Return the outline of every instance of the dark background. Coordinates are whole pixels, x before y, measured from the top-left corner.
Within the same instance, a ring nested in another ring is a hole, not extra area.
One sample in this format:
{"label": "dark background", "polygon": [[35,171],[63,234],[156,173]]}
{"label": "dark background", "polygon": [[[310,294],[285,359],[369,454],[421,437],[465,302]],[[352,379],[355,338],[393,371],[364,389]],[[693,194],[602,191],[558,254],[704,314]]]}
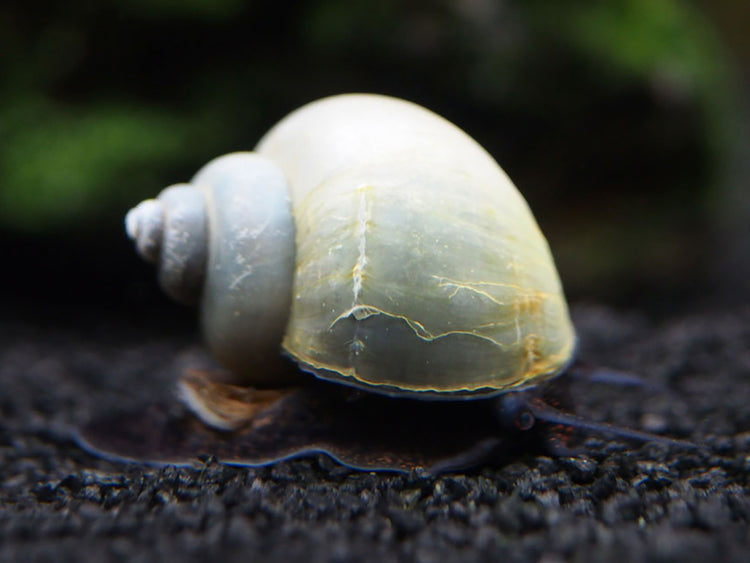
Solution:
{"label": "dark background", "polygon": [[[0,270],[0,560],[79,561],[251,560],[360,561],[747,561],[750,550],[750,308],[750,158],[750,3],[730,0],[570,0],[352,1],[128,0],[56,2],[5,2],[0,9],[0,253],[6,266]],[[138,259],[123,231],[126,210],[172,183],[185,181],[208,160],[226,152],[252,148],[266,130],[291,110],[317,97],[349,91],[369,91],[405,97],[444,115],[477,139],[496,157],[526,197],[552,247],[569,300],[584,359],[644,376],[671,392],[629,391],[579,383],[574,399],[581,416],[686,438],[704,446],[697,453],[625,444],[590,435],[582,455],[555,458],[528,451],[501,464],[447,476],[368,474],[348,470],[322,455],[263,468],[230,468],[216,464],[177,469],[113,463],[82,452],[69,433],[98,413],[140,407],[158,398],[173,401],[174,381],[185,368],[206,361],[194,314],[162,297],[152,267]]]}
{"label": "dark background", "polygon": [[123,233],[122,218],[127,209],[172,183],[185,181],[211,157],[253,147],[264,131],[291,110],[318,97],[350,91],[370,91],[404,97],[431,108],[464,128],[494,155],[525,195],[550,243],[570,301],[597,300],[658,315],[747,297],[748,181],[748,39],[741,22],[750,19],[745,3],[624,0],[599,3],[580,2],[468,0],[454,2],[309,0],[300,2],[175,0],[4,4],[0,16],[0,250],[8,264],[0,281],[0,307],[19,315],[93,309],[113,315],[149,316],[155,311],[190,318],[160,295],[149,266],[139,263]]}

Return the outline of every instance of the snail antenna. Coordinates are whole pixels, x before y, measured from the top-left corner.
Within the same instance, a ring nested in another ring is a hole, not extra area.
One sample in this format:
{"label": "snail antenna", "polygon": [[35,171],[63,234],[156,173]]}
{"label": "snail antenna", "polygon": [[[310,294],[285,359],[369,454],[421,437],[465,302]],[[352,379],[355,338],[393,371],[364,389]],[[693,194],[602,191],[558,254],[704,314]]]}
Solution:
{"label": "snail antenna", "polygon": [[646,432],[601,422],[592,421],[580,416],[570,413],[561,411],[542,401],[533,400],[528,403],[527,407],[537,420],[552,424],[561,425],[580,430],[607,435],[629,441],[644,443],[652,442],[678,448],[691,450],[702,449],[699,445],[686,440],[675,439]]}
{"label": "snail antenna", "polygon": [[565,373],[574,379],[585,380],[589,382],[624,387],[630,387],[657,392],[671,394],[671,390],[663,384],[651,381],[641,376],[635,374],[606,367],[593,365],[577,359],[566,371]]}

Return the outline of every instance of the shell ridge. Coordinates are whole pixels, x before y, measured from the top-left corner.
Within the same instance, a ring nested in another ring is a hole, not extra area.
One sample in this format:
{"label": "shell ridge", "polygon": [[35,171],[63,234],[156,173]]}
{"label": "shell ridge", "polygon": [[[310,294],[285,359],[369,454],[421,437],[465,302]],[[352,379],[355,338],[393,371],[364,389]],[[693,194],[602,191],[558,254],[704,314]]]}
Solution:
{"label": "shell ridge", "polygon": [[[358,255],[356,263],[352,269],[353,291],[353,299],[351,311],[356,311],[361,298],[364,276],[364,271],[367,264],[367,233],[370,226],[371,216],[370,202],[368,197],[371,187],[364,185],[357,189],[359,196],[357,219]],[[367,317],[360,317],[354,312],[353,317],[355,321],[352,339],[348,346],[349,352],[349,363],[355,374],[356,368],[355,364],[358,356],[365,348],[364,342],[359,338],[360,320]],[[367,312],[365,316],[371,316]]]}
{"label": "shell ridge", "polygon": [[367,186],[358,187],[359,197],[359,202],[357,220],[358,254],[357,260],[352,270],[353,284],[353,308],[357,305],[359,301],[364,277],[364,269],[367,264],[367,231],[369,227],[371,217],[370,204],[368,200],[368,193],[370,188]]}

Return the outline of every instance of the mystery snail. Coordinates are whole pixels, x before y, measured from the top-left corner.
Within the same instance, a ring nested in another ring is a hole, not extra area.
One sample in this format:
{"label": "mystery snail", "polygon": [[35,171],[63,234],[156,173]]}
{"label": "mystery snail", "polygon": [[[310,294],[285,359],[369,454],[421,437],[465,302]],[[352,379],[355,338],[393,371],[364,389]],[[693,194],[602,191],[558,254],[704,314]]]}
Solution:
{"label": "mystery snail", "polygon": [[392,394],[487,394],[535,384],[560,372],[573,356],[574,332],[549,248],[523,198],[493,158],[460,129],[425,109],[398,99],[372,95],[343,95],[314,102],[287,116],[261,140],[254,153],[233,153],[210,162],[188,184],[167,188],[157,199],[144,202],[127,215],[127,230],[143,257],[157,261],[163,289],[180,300],[200,303],[205,338],[215,358],[250,385],[278,385],[267,365],[279,356],[279,345],[306,370],[322,378]]}
{"label": "mystery snail", "polygon": [[[209,427],[187,417],[179,434],[157,415],[103,425],[129,435],[123,456],[175,462],[210,447],[222,461],[257,464],[312,451],[324,451],[350,465],[367,468],[404,469],[417,465],[443,468],[463,465],[495,446],[498,412],[511,413],[511,427],[529,429],[535,418],[572,425],[578,418],[562,414],[526,394],[567,369],[575,350],[575,334],[551,252],[523,198],[493,158],[467,134],[441,117],[413,103],[380,95],[350,94],[321,99],[291,113],[265,135],[254,151],[227,155],[210,162],[187,184],[173,186],[127,213],[126,228],[142,257],[157,263],[161,286],[176,300],[200,306],[203,331],[212,354],[232,375],[231,385],[196,372],[182,378],[182,398]],[[426,435],[440,428],[442,449],[431,452]],[[144,444],[157,425],[163,437]],[[87,438],[89,444],[110,443],[110,438]],[[281,350],[300,367],[295,371],[282,357]],[[234,446],[230,439],[245,439],[245,446]],[[353,445],[365,435],[370,445]],[[651,438],[629,430],[628,437]]]}

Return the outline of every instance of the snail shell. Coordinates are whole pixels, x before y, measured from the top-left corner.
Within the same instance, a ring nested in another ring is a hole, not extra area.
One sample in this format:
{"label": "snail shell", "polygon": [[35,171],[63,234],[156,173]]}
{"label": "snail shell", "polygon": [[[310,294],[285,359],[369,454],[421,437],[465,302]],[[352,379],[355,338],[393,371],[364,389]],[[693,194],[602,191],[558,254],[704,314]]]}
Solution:
{"label": "snail shell", "polygon": [[201,304],[204,335],[215,357],[249,385],[278,386],[276,363],[280,345],[304,370],[322,378],[383,393],[445,398],[491,394],[533,385],[562,372],[572,358],[576,338],[550,250],[522,196],[491,156],[468,135],[441,117],[411,102],[377,95],[353,94],[321,99],[292,112],[265,135],[253,153],[234,153],[209,162],[188,185],[167,188],[157,199],[141,203],[126,217],[127,230],[143,257],[159,263],[160,279],[166,291],[179,300]]}

